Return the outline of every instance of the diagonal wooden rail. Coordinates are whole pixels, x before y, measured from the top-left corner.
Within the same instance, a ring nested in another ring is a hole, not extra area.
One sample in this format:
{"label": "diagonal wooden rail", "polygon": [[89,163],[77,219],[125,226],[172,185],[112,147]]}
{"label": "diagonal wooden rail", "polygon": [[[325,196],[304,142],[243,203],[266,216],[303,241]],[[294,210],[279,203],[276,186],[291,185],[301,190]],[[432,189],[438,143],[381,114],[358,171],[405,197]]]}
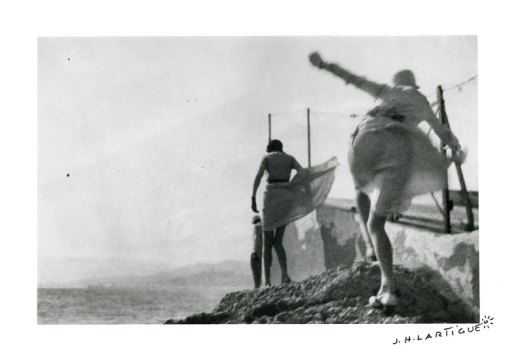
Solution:
{"label": "diagonal wooden rail", "polygon": [[[470,231],[474,230],[474,220],[471,201],[469,194],[467,190],[463,174],[461,164],[455,161],[455,165],[461,189],[461,195],[466,211],[468,221],[467,230]],[[451,233],[450,214],[453,204],[450,200],[450,193],[448,187],[442,191],[444,214],[444,232]],[[440,84],[437,88],[437,99],[439,106],[439,118],[443,124],[450,128],[450,126],[447,115],[443,95],[443,90]],[[441,150],[444,155],[446,152],[445,144],[441,141]]]}
{"label": "diagonal wooden rail", "polygon": [[[453,208],[454,203],[465,206],[468,222],[465,230],[472,231],[475,229],[474,218],[472,208],[478,206],[478,192],[468,192],[466,186],[461,166],[458,162],[455,165],[461,189],[460,191],[450,191],[448,185],[442,192],[442,208],[437,202],[432,193],[432,196],[438,209],[442,212],[443,218],[444,233],[451,233],[451,228],[450,213]],[[446,110],[442,87],[439,85],[437,88],[437,99],[436,103],[438,106],[436,113],[442,123],[450,128]],[[307,144],[308,166],[311,167],[311,128],[310,109],[307,107]],[[268,113],[268,136],[269,142],[272,138],[272,114]],[[440,148],[441,152],[446,156],[446,145],[441,140]],[[394,221],[398,220],[402,214],[395,214],[390,218]],[[446,184],[448,184],[448,174],[446,171]]]}

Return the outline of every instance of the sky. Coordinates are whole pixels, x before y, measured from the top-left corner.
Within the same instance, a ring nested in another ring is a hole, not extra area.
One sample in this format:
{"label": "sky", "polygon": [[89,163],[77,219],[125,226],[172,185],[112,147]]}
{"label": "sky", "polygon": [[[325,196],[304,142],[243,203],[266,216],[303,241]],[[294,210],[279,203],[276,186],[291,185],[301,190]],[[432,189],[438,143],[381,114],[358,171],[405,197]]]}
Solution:
{"label": "sky", "polygon": [[[302,165],[306,165],[306,107],[311,109],[312,164],[337,156],[341,162],[330,197],[350,198],[353,193],[346,158],[350,135],[361,115],[374,101],[367,95],[309,64],[306,56],[317,49],[326,60],[336,62],[355,73],[388,84],[394,72],[406,68],[413,70],[424,94],[434,94],[437,84],[447,89],[477,74],[477,37],[453,37],[233,37],[53,38],[39,38],[38,47],[38,282],[61,282],[87,277],[134,274],[166,270],[199,262],[216,262],[228,259],[247,260],[251,246],[250,202],[253,180],[267,142],[267,113],[273,113],[273,137],[283,140],[287,152],[295,155]],[[446,107],[453,131],[470,152],[463,169],[470,190],[478,190],[477,105],[478,79],[446,92]],[[450,186],[457,189],[457,179],[450,173]]]}

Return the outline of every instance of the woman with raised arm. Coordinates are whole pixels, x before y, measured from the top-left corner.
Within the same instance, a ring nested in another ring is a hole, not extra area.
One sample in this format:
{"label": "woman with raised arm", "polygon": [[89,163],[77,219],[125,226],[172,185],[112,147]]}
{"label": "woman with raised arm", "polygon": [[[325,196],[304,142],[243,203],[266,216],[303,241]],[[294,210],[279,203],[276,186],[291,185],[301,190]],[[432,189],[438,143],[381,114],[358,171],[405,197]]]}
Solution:
{"label": "woman with raised arm", "polygon": [[[272,248],[274,247],[279,261],[281,272],[281,283],[287,283],[291,281],[287,268],[287,258],[282,243],[286,225],[306,215],[323,203],[327,196],[334,180],[334,170],[338,164],[337,159],[333,158],[322,164],[304,169],[294,157],[284,152],[282,142],[278,140],[271,140],[267,147],[267,154],[263,158],[254,181],[252,199],[252,210],[257,213],[256,194],[264,173],[268,173],[267,184],[263,199],[263,215],[262,213],[264,236],[264,270],[266,287],[271,285]],[[297,174],[290,180],[292,170],[296,170]]]}
{"label": "woman with raised arm", "polygon": [[393,264],[392,247],[384,227],[388,215],[405,211],[410,204],[413,197],[445,188],[445,172],[450,163],[433,145],[426,135],[417,126],[421,121],[426,121],[443,142],[452,149],[452,159],[458,161],[462,157],[459,142],[452,132],[437,119],[424,95],[419,92],[414,75],[410,70],[403,70],[396,73],[393,78],[393,86],[375,83],[341,68],[338,64],[324,62],[316,51],[309,56],[310,62],[320,69],[324,69],[376,98],[376,104],[358,125],[353,135],[349,156],[349,164],[356,190],[356,202],[362,220],[360,226],[362,235],[367,245],[367,257],[373,261],[378,260],[381,272],[381,284],[377,295],[370,298],[370,304],[374,306],[395,306],[397,301],[393,276]]}

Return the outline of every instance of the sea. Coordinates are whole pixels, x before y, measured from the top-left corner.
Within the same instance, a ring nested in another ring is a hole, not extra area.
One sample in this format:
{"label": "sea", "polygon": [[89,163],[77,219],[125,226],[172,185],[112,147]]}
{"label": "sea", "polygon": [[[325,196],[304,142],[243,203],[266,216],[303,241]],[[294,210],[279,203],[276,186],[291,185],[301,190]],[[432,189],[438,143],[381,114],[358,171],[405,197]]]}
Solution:
{"label": "sea", "polygon": [[38,288],[38,324],[162,324],[169,319],[179,319],[195,313],[212,311],[226,293],[244,289],[229,287],[190,287],[149,289],[143,288],[86,287],[88,288]]}

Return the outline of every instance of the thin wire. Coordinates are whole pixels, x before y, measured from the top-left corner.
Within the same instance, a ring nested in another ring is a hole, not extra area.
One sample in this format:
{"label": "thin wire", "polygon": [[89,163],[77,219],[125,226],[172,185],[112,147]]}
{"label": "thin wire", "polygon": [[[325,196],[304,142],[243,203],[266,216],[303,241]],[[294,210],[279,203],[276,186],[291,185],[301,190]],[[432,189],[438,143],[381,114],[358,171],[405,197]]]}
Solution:
{"label": "thin wire", "polygon": [[477,79],[478,78],[478,74],[475,75],[462,82],[458,84],[448,88],[443,91],[447,92],[445,91],[450,91],[457,88],[458,89],[460,89],[468,83],[473,81]]}
{"label": "thin wire", "polygon": [[430,194],[434,201],[437,208],[444,218],[445,218],[445,216],[444,212],[442,208],[439,204],[433,193],[430,193]]}
{"label": "thin wire", "polygon": [[[431,132],[433,129],[433,128],[431,125],[427,133],[427,136],[429,136]],[[439,106],[435,112],[435,116],[437,117],[440,110],[440,108]]]}
{"label": "thin wire", "polygon": [[[358,113],[354,112],[346,113],[348,112],[332,112],[313,110],[311,108],[311,115],[315,117],[323,117],[332,116],[345,117],[349,120],[354,119],[362,115]],[[449,92],[455,89],[462,91],[463,87],[474,81],[479,77],[477,73],[469,78],[457,84],[451,86],[443,90],[444,93]],[[271,113],[271,116],[284,116],[298,114],[302,112],[307,111],[307,108],[302,108],[294,111],[281,113]],[[438,210],[445,219],[446,217],[442,208],[433,193],[430,194]],[[438,116],[440,109],[439,105],[436,99],[430,103],[431,107],[437,106],[437,109],[435,111],[435,115]],[[429,98],[437,94],[433,93],[425,97]],[[427,136],[429,136],[432,130],[432,126],[428,131]]]}
{"label": "thin wire", "polygon": [[363,111],[357,112],[332,112],[322,111],[312,110],[311,108],[311,115],[318,116],[331,116],[346,117],[350,119],[354,119],[358,117],[363,116]]}
{"label": "thin wire", "polygon": [[[348,113],[346,112],[331,112],[315,110],[311,110],[311,115],[319,117],[333,116],[344,117],[348,118],[347,120],[355,119],[363,115],[361,113],[353,112]],[[477,73],[467,79],[457,84],[451,86],[443,90],[444,93],[449,92],[455,89],[459,89],[460,92],[465,86],[479,78]],[[294,111],[281,113],[271,113],[271,116],[284,116],[297,114],[303,112],[307,110],[307,108],[303,108]],[[430,107],[438,106],[438,102],[436,99],[430,103]],[[436,93],[431,93],[425,97],[429,98],[436,95]],[[437,116],[439,112],[440,108],[438,107],[435,111],[435,115]],[[432,130],[431,126],[427,134],[429,136]]]}
{"label": "thin wire", "polygon": [[[475,74],[469,78],[457,84],[451,86],[443,90],[444,93],[449,92],[455,89],[463,90],[463,86],[464,87],[478,78],[478,74]],[[325,115],[331,114],[332,115],[355,117],[361,116],[361,114],[357,113],[349,113],[351,114],[336,112],[322,112],[314,110],[310,110],[314,113]],[[437,106],[438,105],[438,101],[436,99],[430,103],[431,107]],[[426,96],[426,98],[430,98],[436,95],[436,92],[430,94]]]}
{"label": "thin wire", "polygon": [[298,114],[307,110],[307,108],[301,108],[303,109],[298,109],[293,111],[285,112],[275,113],[271,113],[271,116],[284,116]]}
{"label": "thin wire", "polygon": [[[444,93],[447,92],[451,91],[455,89],[459,89],[460,90],[465,86],[478,78],[478,74],[475,74],[469,78],[457,84],[451,86],[443,90]],[[426,96],[428,98],[432,97],[436,95],[436,91],[435,93],[432,93]],[[432,107],[436,102],[435,100],[432,104]]]}

